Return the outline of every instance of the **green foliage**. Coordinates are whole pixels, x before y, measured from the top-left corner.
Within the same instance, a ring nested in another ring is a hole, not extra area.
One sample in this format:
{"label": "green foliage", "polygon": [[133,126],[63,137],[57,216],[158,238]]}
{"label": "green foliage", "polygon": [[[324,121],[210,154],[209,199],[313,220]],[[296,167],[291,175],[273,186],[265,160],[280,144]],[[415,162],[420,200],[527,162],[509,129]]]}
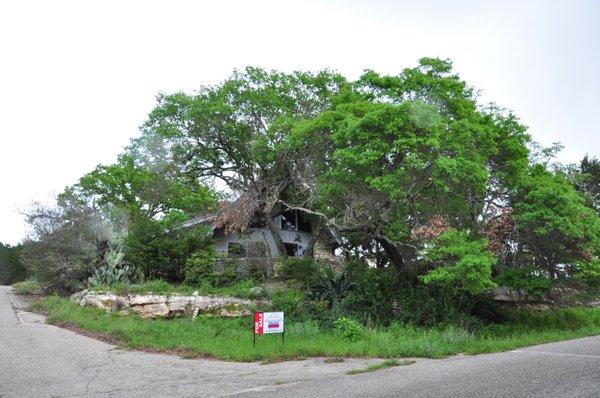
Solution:
{"label": "green foliage", "polygon": [[595,209],[598,214],[600,214],[600,160],[596,158],[590,158],[587,154],[582,160],[576,177],[575,184],[577,188],[586,198],[588,204]]}
{"label": "green foliage", "polygon": [[326,267],[322,264],[308,257],[302,258],[290,258],[282,259],[279,268],[276,270],[278,278],[285,280],[295,280],[301,282],[306,290],[310,288],[310,287],[323,280],[323,274]]}
{"label": "green foliage", "polygon": [[15,293],[19,295],[39,295],[43,293],[43,289],[37,281],[33,279],[28,279],[23,281],[15,283],[12,286]]}
{"label": "green foliage", "polygon": [[501,286],[506,286],[517,289],[522,290],[527,294],[535,298],[542,298],[550,289],[552,284],[548,276],[535,267],[526,267],[522,268],[508,268],[502,271],[495,279],[496,283]]}
{"label": "green foliage", "polygon": [[436,284],[451,289],[473,294],[478,294],[495,287],[495,283],[491,279],[491,268],[497,262],[493,254],[487,250],[485,239],[471,239],[467,232],[451,230],[436,238],[426,253],[425,258],[437,267],[419,278],[424,284]]}
{"label": "green foliage", "polygon": [[196,292],[200,295],[212,295],[224,297],[235,297],[247,299],[256,299],[267,298],[267,292],[262,288],[258,286],[251,280],[244,280],[229,286],[214,286],[205,281],[198,285],[175,285],[161,279],[157,279],[135,284],[121,283],[117,283],[111,286],[100,286],[94,287],[95,290],[102,291],[109,291],[120,295],[143,294],[170,295],[191,295]]}
{"label": "green foliage", "polygon": [[104,260],[100,267],[95,270],[93,275],[88,280],[88,284],[93,287],[104,286],[111,287],[120,283],[130,283],[139,281],[143,278],[143,274],[132,266],[124,261],[125,254],[119,249],[110,249],[106,251]]}
{"label": "green foliage", "polygon": [[81,178],[75,188],[81,196],[97,199],[98,204],[113,206],[123,210],[131,217],[140,215],[150,219],[173,212],[181,212],[185,214],[197,213],[214,204],[215,198],[213,193],[206,187],[200,184],[178,176],[175,164],[162,162],[158,164],[146,164],[129,152],[120,156],[116,164],[106,166],[100,165],[95,170]]}
{"label": "green foliage", "polygon": [[526,310],[510,313],[510,320],[503,324],[484,325],[470,333],[453,326],[430,328],[420,328],[410,325],[396,324],[392,327],[365,330],[362,338],[354,342],[341,338],[338,333],[328,330],[321,330],[314,323],[287,321],[285,346],[276,338],[264,338],[257,342],[260,349],[253,348],[251,342],[250,318],[244,317],[234,319],[200,318],[195,321],[191,319],[150,320],[131,315],[108,314],[96,308],[80,307],[69,300],[53,296],[46,298],[37,304],[35,308],[48,314],[48,322],[52,324],[67,324],[118,339],[121,346],[133,349],[149,348],[180,353],[184,351],[188,357],[209,356],[227,360],[244,361],[295,359],[302,357],[379,357],[383,358],[416,357],[440,358],[461,353],[474,354],[512,350],[520,347],[600,334],[600,309],[594,308],[559,309],[552,311],[531,311]]}
{"label": "green foliage", "polygon": [[529,175],[521,181],[515,204],[515,216],[523,242],[531,257],[533,264],[544,269],[552,275],[557,275],[559,264],[571,264],[597,256],[600,249],[600,218],[591,208],[587,207],[583,198],[574,188],[562,173],[555,174],[551,173],[542,166],[538,165],[531,168]]}
{"label": "green foliage", "polygon": [[364,335],[364,330],[361,324],[355,320],[345,317],[341,317],[333,322],[335,332],[342,337],[342,338],[351,342],[355,342],[361,339]]}
{"label": "green foliage", "polygon": [[394,312],[394,301],[398,298],[397,281],[397,276],[393,269],[389,268],[382,269],[374,268],[364,268],[348,267],[346,271],[352,282],[352,288],[344,298],[342,302],[343,312],[348,314],[365,324],[378,325],[387,325],[391,323],[396,315]]}
{"label": "green foliage", "polygon": [[124,242],[125,259],[135,267],[142,270],[146,279],[164,279],[170,282],[181,282],[184,278],[185,266],[186,262],[194,252],[211,251],[212,239],[207,228],[203,227],[187,229],[174,229],[160,221],[140,217],[132,220],[129,226],[129,230]]}
{"label": "green foliage", "polygon": [[22,248],[20,245],[14,246],[7,245],[0,243],[0,285],[7,285],[22,281],[26,279],[28,274],[26,269],[20,259],[21,250]]}
{"label": "green foliage", "polygon": [[238,275],[238,259],[234,258],[218,257],[214,249],[210,248],[209,249],[201,251],[195,253],[187,260],[185,268],[185,283],[190,286],[199,285],[205,282],[213,286],[223,286],[232,285],[240,279],[240,275]]}
{"label": "green foliage", "polygon": [[456,325],[470,330],[480,325],[484,321],[500,321],[502,317],[496,308],[484,299],[466,294],[456,294],[438,286],[414,284],[410,284],[403,287],[398,293],[398,302],[400,306],[396,319],[405,323],[429,327],[441,324],[450,325]]}
{"label": "green foliage", "polygon": [[285,312],[287,317],[288,316],[293,319],[303,319],[306,314],[303,310],[301,303],[303,303],[305,299],[305,293],[297,290],[287,289],[281,289],[274,292],[271,299],[274,309]]}
{"label": "green foliage", "polygon": [[47,292],[56,292],[62,294],[69,294],[82,289],[90,276],[103,257],[103,251],[114,232],[113,227],[97,210],[89,206],[78,198],[68,192],[59,196],[56,207],[35,206],[26,217],[34,233],[34,239],[24,241],[21,258],[24,265]]}
{"label": "green foliage", "polygon": [[184,282],[188,285],[198,285],[212,277],[214,264],[217,259],[217,255],[213,248],[193,253],[190,258],[186,261],[185,270],[185,278]]}
{"label": "green foliage", "polygon": [[[371,71],[364,74],[353,86],[336,97],[330,109],[295,126],[289,144],[298,151],[317,148],[319,155],[315,160],[320,210],[334,220],[344,219],[344,229],[359,242],[371,241],[384,242],[382,248],[400,274],[404,274],[406,264],[414,259],[414,247],[422,244],[411,237],[411,229],[440,214],[451,216],[453,226],[461,229],[476,230],[478,217],[485,207],[485,197],[498,191],[497,184],[513,184],[527,166],[527,133],[517,119],[494,108],[479,109],[472,88],[452,73],[452,63],[446,60],[423,58],[418,67],[403,70],[398,76],[383,76]],[[484,269],[488,261],[480,256]],[[470,284],[467,288],[478,288]]]}
{"label": "green foliage", "polygon": [[600,287],[600,259],[596,258],[589,261],[582,261],[577,263],[578,271],[576,277],[587,285],[591,287]]}
{"label": "green foliage", "polygon": [[[119,156],[117,163],[107,166],[101,165],[80,179],[79,183],[69,190],[85,200],[98,204],[110,217],[126,224],[127,228],[124,245],[125,260],[135,268],[141,270],[146,278],[153,279],[161,278],[174,282],[180,282],[183,278],[183,267],[187,259],[192,253],[209,245],[209,233],[203,227],[185,230],[176,227],[193,215],[213,210],[216,204],[216,193],[195,179],[191,179],[182,174],[179,166],[170,158],[166,149],[169,144],[155,137],[143,137],[133,141],[125,153]],[[108,278],[112,271],[105,267],[101,270]],[[98,283],[107,283],[99,276]]]}
{"label": "green foliage", "polygon": [[[287,170],[289,165],[285,164],[286,156],[281,156],[282,144],[294,123],[303,118],[313,116],[328,105],[330,97],[346,84],[342,76],[326,71],[315,73],[297,72],[290,74],[249,67],[242,71],[235,71],[231,77],[219,85],[201,87],[195,95],[180,93],[158,96],[158,106],[152,112],[144,128],[145,136],[157,136],[167,138],[172,145],[172,154],[186,161],[182,166],[191,174],[221,178],[235,190],[246,181],[253,181],[257,174],[258,167],[269,176],[277,178],[278,174]],[[240,178],[227,177],[229,171],[236,173]]]}
{"label": "green foliage", "polygon": [[308,295],[310,299],[320,301],[328,301],[333,306],[338,304],[349,294],[353,287],[349,272],[343,272],[337,275],[335,273],[330,267],[324,267],[322,276],[312,285],[308,288]]}

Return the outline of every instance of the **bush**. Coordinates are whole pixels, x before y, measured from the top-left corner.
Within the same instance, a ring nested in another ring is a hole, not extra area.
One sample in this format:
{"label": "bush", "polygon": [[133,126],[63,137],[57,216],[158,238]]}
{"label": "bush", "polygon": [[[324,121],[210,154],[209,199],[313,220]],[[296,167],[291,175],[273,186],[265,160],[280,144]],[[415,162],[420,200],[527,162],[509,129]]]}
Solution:
{"label": "bush", "polygon": [[101,260],[107,243],[114,232],[111,223],[99,213],[97,209],[92,208],[68,192],[59,196],[56,207],[37,205],[26,215],[27,222],[31,225],[33,239],[24,242],[21,257],[24,265],[31,273],[32,277],[38,281],[45,291],[63,294],[69,294],[85,287],[85,283]]}
{"label": "bush", "polygon": [[346,272],[336,275],[330,267],[323,268],[323,270],[319,280],[309,287],[308,292],[309,298],[316,301],[328,301],[333,306],[341,302],[350,292],[353,287],[353,283],[350,279],[350,274]]}
{"label": "bush", "polygon": [[236,283],[240,278],[237,272],[238,264],[238,260],[234,258],[226,258],[217,256],[217,253],[211,248],[194,253],[187,261],[185,267],[185,278],[184,283],[190,286],[197,286],[204,283],[208,283],[215,287],[224,286],[228,286]]}
{"label": "bush", "polygon": [[355,342],[361,339],[364,334],[364,330],[361,324],[354,320],[346,317],[342,317],[334,321],[334,328],[335,332],[345,339],[351,342]]}
{"label": "bush", "polygon": [[285,312],[290,319],[294,319],[301,320],[306,318],[307,313],[300,304],[305,300],[305,295],[302,291],[287,289],[281,289],[283,290],[278,290],[273,293],[271,301],[275,310]]}
{"label": "bush", "polygon": [[366,324],[388,325],[394,318],[394,301],[398,298],[397,291],[397,280],[396,273],[393,269],[389,268],[380,269],[376,268],[359,268],[353,265],[352,268],[348,268],[346,272],[352,280],[352,288],[342,301],[343,311]]}
{"label": "bush", "polygon": [[419,278],[424,284],[432,284],[444,287],[448,289],[475,294],[497,287],[491,279],[491,270],[496,261],[495,256],[486,248],[487,242],[483,239],[473,238],[465,231],[449,230],[433,240],[432,246],[427,251],[425,257],[435,268]]}
{"label": "bush", "polygon": [[477,315],[486,316],[485,312],[479,313],[475,312],[483,308],[491,314],[496,314],[487,305],[487,301],[480,296],[474,296],[466,294],[460,295],[436,286],[426,286],[411,284],[399,291],[398,300],[400,306],[397,318],[400,322],[430,327],[441,324],[452,324],[471,330],[482,325],[482,320]]}
{"label": "bush", "polygon": [[27,276],[27,271],[20,259],[21,246],[11,246],[0,243],[0,285],[6,285],[25,280]]}
{"label": "bush", "polygon": [[133,282],[140,282],[143,278],[143,274],[137,270],[132,266],[124,261],[124,254],[118,249],[110,249],[105,253],[105,257],[103,263],[88,280],[89,285],[94,286],[106,286],[110,287],[119,284],[127,284]]}
{"label": "bush", "polygon": [[211,250],[212,241],[206,228],[202,227],[186,229],[171,230],[164,222],[145,218],[140,216],[132,220],[124,244],[125,259],[137,268],[142,270],[146,279],[163,279],[169,282],[179,283],[185,279],[186,262],[193,253]]}
{"label": "bush", "polygon": [[281,264],[277,271],[277,276],[283,280],[295,280],[301,282],[305,289],[309,289],[314,284],[323,279],[323,272],[324,266],[322,263],[314,261],[312,258],[307,257],[303,258],[287,258],[281,260]]}
{"label": "bush", "polygon": [[42,294],[42,289],[39,283],[32,279],[27,279],[27,280],[13,284],[12,286],[15,293],[21,295],[37,295]]}
{"label": "bush", "polygon": [[496,279],[496,282],[500,285],[522,290],[528,295],[538,299],[543,297],[551,288],[551,280],[538,269],[534,267],[527,267],[523,268],[508,268],[501,272]]}
{"label": "bush", "polygon": [[590,287],[596,288],[600,287],[600,259],[597,258],[590,261],[584,262],[580,262],[577,264],[578,272],[576,275],[577,279],[578,279]]}

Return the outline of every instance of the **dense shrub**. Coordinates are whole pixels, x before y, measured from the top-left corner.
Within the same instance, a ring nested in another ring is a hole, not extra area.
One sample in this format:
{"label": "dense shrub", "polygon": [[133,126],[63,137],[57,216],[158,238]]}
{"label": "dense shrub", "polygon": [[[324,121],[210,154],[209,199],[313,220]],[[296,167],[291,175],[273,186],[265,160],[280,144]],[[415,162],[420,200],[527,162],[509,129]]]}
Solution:
{"label": "dense shrub", "polygon": [[124,243],[125,258],[129,263],[142,270],[146,279],[163,279],[170,282],[181,282],[185,276],[186,262],[193,253],[205,250],[212,244],[208,231],[205,227],[173,230],[163,222],[142,217],[138,217],[131,222]]}
{"label": "dense shrub", "polygon": [[21,246],[11,246],[0,243],[0,284],[8,285],[17,282],[25,280],[27,276],[27,271],[20,259]]}
{"label": "dense shrub", "polygon": [[353,342],[360,340],[364,336],[364,331],[363,327],[360,323],[355,320],[346,317],[342,317],[333,322],[335,332],[348,341]]}
{"label": "dense shrub", "polygon": [[501,319],[502,315],[497,306],[486,296],[465,294],[460,294],[435,286],[426,286],[414,284],[409,284],[399,291],[398,300],[400,307],[396,318],[401,322],[424,326],[433,326],[439,324],[451,324],[470,329],[480,326],[483,321]]}
{"label": "dense shrub", "polygon": [[329,267],[324,267],[320,276],[308,290],[308,295],[310,299],[317,301],[328,301],[333,306],[339,304],[350,292],[354,285],[351,279],[350,273],[344,272],[337,274]]}
{"label": "dense shrub", "polygon": [[496,286],[491,279],[492,266],[496,263],[496,257],[486,248],[487,243],[484,239],[471,237],[466,231],[449,230],[433,240],[431,247],[426,252],[426,260],[430,262],[434,268],[419,279],[426,284],[432,284],[444,287],[448,289],[475,294],[479,294]]}
{"label": "dense shrub", "polygon": [[292,258],[282,259],[280,267],[277,270],[277,276],[283,280],[295,280],[301,282],[306,289],[323,279],[323,272],[324,266],[322,263],[315,261],[309,257],[304,258]]}
{"label": "dense shrub", "polygon": [[128,263],[124,261],[125,254],[118,248],[116,249],[109,249],[105,254],[103,262],[94,272],[94,273],[88,280],[88,284],[95,287],[100,286],[106,286],[110,287],[119,284],[124,284],[137,282],[141,282],[143,278],[143,273]]}
{"label": "dense shrub", "polygon": [[279,311],[284,311],[291,319],[302,320],[306,318],[307,312],[301,305],[305,300],[305,293],[301,291],[290,289],[281,289],[274,292],[271,299],[273,306],[273,308]]}
{"label": "dense shrub", "polygon": [[84,203],[79,199],[68,194],[64,194],[59,197],[55,207],[48,207],[36,204],[26,217],[33,231],[32,239],[24,241],[21,258],[26,267],[46,291],[67,294],[80,290],[85,286],[85,282],[102,259],[104,250],[113,232],[112,225],[95,209]]}
{"label": "dense shrub", "polygon": [[13,284],[13,288],[15,293],[21,295],[25,295],[42,294],[42,288],[36,280],[32,279],[29,279]]}
{"label": "dense shrub", "polygon": [[232,258],[219,257],[212,247],[195,253],[187,260],[185,267],[185,278],[184,283],[190,286],[195,286],[204,283],[208,283],[215,287],[232,285],[241,279],[237,272],[238,266],[238,259]]}
{"label": "dense shrub", "polygon": [[576,276],[579,280],[583,282],[588,286],[594,288],[600,287],[600,259],[597,258],[590,261],[584,261],[577,263],[578,272]]}
{"label": "dense shrub", "polygon": [[497,284],[517,289],[523,290],[526,294],[531,296],[534,298],[541,298],[548,292],[552,285],[550,278],[535,267],[525,267],[523,268],[507,268],[500,273],[496,279]]}
{"label": "dense shrub", "polygon": [[394,309],[394,302],[397,298],[397,282],[396,274],[393,269],[389,268],[380,269],[376,268],[360,268],[354,264],[347,271],[352,281],[352,288],[348,293],[342,302],[342,306],[345,313],[350,314],[355,318],[366,324],[388,324],[395,318]]}

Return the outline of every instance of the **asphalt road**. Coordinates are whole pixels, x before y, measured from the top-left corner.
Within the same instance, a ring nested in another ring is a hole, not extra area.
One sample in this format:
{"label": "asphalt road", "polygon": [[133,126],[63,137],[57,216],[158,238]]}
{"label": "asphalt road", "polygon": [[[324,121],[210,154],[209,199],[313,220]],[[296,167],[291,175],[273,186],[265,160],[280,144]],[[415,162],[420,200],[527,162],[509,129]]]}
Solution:
{"label": "asphalt road", "polygon": [[252,363],[233,363],[214,360],[186,360],[174,356],[127,351],[44,323],[43,317],[20,310],[20,299],[10,294],[8,287],[0,287],[0,397],[201,397],[224,396],[257,397],[521,397],[600,397],[600,336],[538,346],[497,354],[454,357],[442,360],[418,360],[415,364],[350,376],[345,372],[379,360],[350,359],[340,363],[327,364],[320,358],[267,365]]}

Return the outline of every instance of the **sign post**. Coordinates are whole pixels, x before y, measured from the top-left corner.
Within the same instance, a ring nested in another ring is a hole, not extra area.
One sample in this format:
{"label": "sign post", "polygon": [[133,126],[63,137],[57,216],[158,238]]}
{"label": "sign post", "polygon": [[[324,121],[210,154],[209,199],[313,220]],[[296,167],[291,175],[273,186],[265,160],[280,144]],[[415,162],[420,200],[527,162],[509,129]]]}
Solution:
{"label": "sign post", "polygon": [[256,346],[256,335],[268,334],[277,333],[282,333],[282,342],[285,342],[284,313],[285,312],[255,312],[254,315],[253,340],[253,345]]}

